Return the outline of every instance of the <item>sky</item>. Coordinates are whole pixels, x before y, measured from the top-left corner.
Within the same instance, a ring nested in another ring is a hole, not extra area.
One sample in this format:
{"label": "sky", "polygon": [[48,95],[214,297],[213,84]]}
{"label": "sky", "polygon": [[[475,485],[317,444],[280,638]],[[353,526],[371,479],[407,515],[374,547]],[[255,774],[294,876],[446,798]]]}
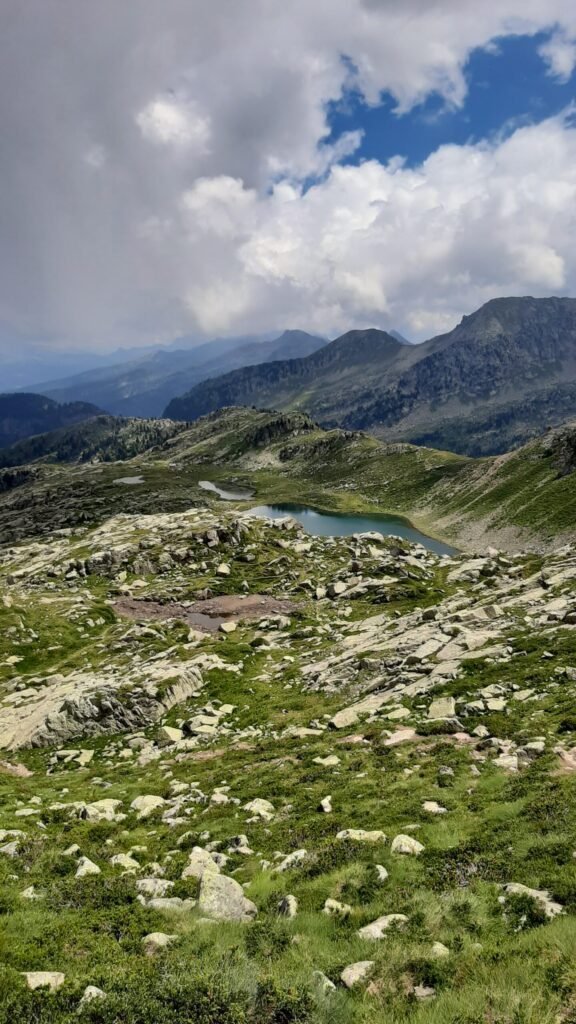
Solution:
{"label": "sky", "polygon": [[40,350],[100,351],[164,343],[183,334],[195,339],[297,328],[333,337],[353,327],[395,328],[414,341],[444,332],[491,297],[505,295],[576,295],[576,2],[570,0],[332,0],[64,0],[0,0],[0,352],[4,358]]}

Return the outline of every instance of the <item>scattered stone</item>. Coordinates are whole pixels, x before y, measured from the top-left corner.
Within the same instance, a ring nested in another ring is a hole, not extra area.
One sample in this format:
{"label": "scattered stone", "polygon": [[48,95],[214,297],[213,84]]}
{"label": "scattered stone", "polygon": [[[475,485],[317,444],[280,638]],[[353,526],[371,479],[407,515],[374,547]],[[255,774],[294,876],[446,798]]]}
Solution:
{"label": "scattered stone", "polygon": [[233,878],[212,872],[204,872],[201,880],[198,906],[201,913],[211,918],[227,921],[248,921],[254,918],[258,912],[254,903],[247,899],[241,885]]}
{"label": "scattered stone", "polygon": [[359,929],[357,934],[361,939],[376,940],[380,940],[385,934],[391,926],[401,927],[407,923],[408,918],[405,914],[392,914],[384,915],[380,917],[373,922]]}
{"label": "scattered stone", "polygon": [[344,968],[340,976],[342,983],[349,989],[353,988],[356,984],[366,980],[376,963],[370,960],[365,960],[354,963]]}
{"label": "scattered stone", "polygon": [[278,902],[278,913],[282,916],[290,918],[296,917],[298,909],[298,902],[295,896],[291,895],[286,895]]}
{"label": "scattered stone", "polygon": [[29,989],[34,990],[40,988],[48,988],[52,991],[55,991],[63,985],[66,977],[63,973],[54,971],[38,971],[36,972],[22,972]]}
{"label": "scattered stone", "polygon": [[419,856],[425,849],[424,845],[412,837],[404,834],[398,834],[392,842],[391,849],[392,853]]}

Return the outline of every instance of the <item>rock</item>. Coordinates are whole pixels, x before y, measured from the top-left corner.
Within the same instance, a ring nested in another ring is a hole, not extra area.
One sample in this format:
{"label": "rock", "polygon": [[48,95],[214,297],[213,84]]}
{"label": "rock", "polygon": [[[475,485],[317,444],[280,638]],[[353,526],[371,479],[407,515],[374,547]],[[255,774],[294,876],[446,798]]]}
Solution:
{"label": "rock", "polygon": [[75,875],[76,878],[81,878],[90,875],[99,875],[101,872],[101,868],[87,857],[83,856],[79,858],[78,865]]}
{"label": "rock", "polygon": [[147,877],[136,881],[136,888],[138,893],[145,897],[152,898],[160,898],[165,897],[168,892],[173,888],[174,883],[168,880],[154,877]]}
{"label": "rock", "polygon": [[176,743],[182,740],[184,735],[183,731],[181,729],[168,726],[162,726],[158,732],[157,741],[158,745],[163,746]]}
{"label": "rock", "polygon": [[140,864],[134,858],[129,855],[121,852],[120,854],[114,855],[110,860],[111,865],[115,867],[120,867],[127,871],[140,870]]}
{"label": "rock", "polygon": [[425,849],[424,845],[419,842],[413,837],[403,834],[398,834],[392,842],[391,851],[394,853],[417,856],[422,853]]}
{"label": "rock", "polygon": [[525,895],[531,897],[539,906],[548,918],[551,919],[558,915],[564,913],[564,907],[551,899],[550,894],[547,890],[540,890],[532,889],[520,883],[509,883],[503,886],[505,894]]}
{"label": "rock", "polygon": [[107,998],[106,993],[101,989],[96,986],[88,985],[85,989],[78,1006],[79,1011],[88,1004],[96,1000],[103,1000]]}
{"label": "rock", "polygon": [[323,913],[329,916],[342,917],[342,918],[346,917],[350,914],[352,909],[350,905],[342,903],[333,899],[329,898],[324,902]]}
{"label": "rock", "polygon": [[260,798],[256,798],[244,805],[244,809],[266,821],[271,821],[274,816],[275,810],[273,804],[266,800]]}
{"label": "rock", "polygon": [[335,755],[329,755],[324,758],[320,757],[316,757],[313,759],[313,763],[326,767],[330,767],[335,766],[341,763],[341,761],[339,757]]}
{"label": "rock", "polygon": [[257,915],[257,908],[254,903],[247,899],[241,886],[235,879],[212,872],[205,872],[201,880],[198,907],[201,913],[213,919],[228,921],[249,921]]}
{"label": "rock", "polygon": [[378,940],[384,937],[385,932],[392,926],[402,927],[409,920],[405,914],[392,914],[384,915],[380,917],[373,922],[359,929],[357,934],[361,939]]}
{"label": "rock", "polygon": [[442,720],[454,718],[456,713],[455,702],[453,697],[443,697],[433,700],[428,711],[428,720]]}
{"label": "rock", "polygon": [[447,813],[447,809],[435,801],[424,801],[422,805],[423,810],[427,813],[438,815]]}
{"label": "rock", "polygon": [[331,583],[330,583],[327,589],[327,596],[333,599],[343,595],[347,589],[347,585],[344,581],[337,580]]}
{"label": "rock", "polygon": [[320,812],[327,813],[332,813],[333,810],[331,801],[333,797],[327,796],[321,800],[318,808]]}
{"label": "rock", "polygon": [[413,994],[418,1001],[423,1001],[435,998],[436,993],[434,988],[421,985],[416,985],[413,990]]}
{"label": "rock", "polygon": [[146,818],[159,808],[163,808],[167,803],[162,797],[155,795],[143,795],[134,799],[130,805],[131,809],[138,812],[138,818],[141,820]]}
{"label": "rock", "polygon": [[326,997],[336,990],[336,987],[332,981],[322,972],[318,970],[315,970],[312,975],[313,985],[318,995]]}
{"label": "rock", "polygon": [[218,630],[224,634],[230,634],[236,631],[237,627],[237,623],[233,621],[226,621],[221,623]]}
{"label": "rock", "polygon": [[379,864],[375,864],[374,866],[376,870],[378,877],[378,882],[384,883],[388,879],[389,875],[387,869],[383,866]]}
{"label": "rock", "polygon": [[385,842],[387,838],[385,832],[378,830],[346,829],[338,832],[335,838],[341,840],[348,840],[354,842],[365,842],[370,843]]}
{"label": "rock", "polygon": [[282,916],[293,918],[297,915],[298,907],[298,902],[295,896],[291,895],[286,895],[278,902],[278,913]]}
{"label": "rock", "polygon": [[340,976],[342,983],[349,989],[367,978],[375,965],[374,961],[367,960],[354,963],[344,968]]}
{"label": "rock", "polygon": [[177,940],[178,936],[174,934],[169,934],[161,932],[154,932],[146,935],[141,939],[144,950],[147,955],[153,955],[161,950],[166,948]]}
{"label": "rock", "polygon": [[195,846],[189,855],[189,860],[188,864],[184,869],[181,875],[182,879],[193,877],[198,879],[202,879],[205,872],[218,873],[219,869],[209,852],[200,847]]}
{"label": "rock", "polygon": [[433,943],[431,952],[433,957],[438,958],[444,958],[450,956],[450,950],[442,943],[438,941]]}
{"label": "rock", "polygon": [[49,988],[52,992],[64,985],[65,977],[63,973],[54,971],[40,971],[36,972],[22,972],[29,989],[34,990],[40,988]]}
{"label": "rock", "polygon": [[113,799],[107,798],[80,806],[79,816],[84,819],[90,821],[99,821],[103,820],[110,821],[116,821],[118,808],[122,805],[122,801],[118,799]]}
{"label": "rock", "polygon": [[178,912],[176,913],[191,911],[196,905],[196,901],[192,899],[183,899],[179,897],[158,897],[147,900],[145,905],[154,910],[165,912]]}
{"label": "rock", "polygon": [[417,734],[416,729],[407,727],[398,730],[391,735],[383,739],[382,744],[385,747],[393,747],[412,740],[416,738]]}
{"label": "rock", "polygon": [[283,872],[298,866],[300,864],[307,858],[307,851],[303,849],[295,851],[283,858],[279,864],[274,869],[275,872]]}
{"label": "rock", "polygon": [[330,719],[329,724],[330,728],[338,730],[348,728],[356,724],[359,719],[359,714],[355,707],[349,707],[338,712]]}
{"label": "rock", "polygon": [[503,753],[495,759],[494,764],[499,767],[507,771],[515,772],[518,771],[518,756],[514,753]]}
{"label": "rock", "polygon": [[229,564],[225,563],[221,563],[216,570],[216,575],[223,577],[229,577],[231,574],[231,568]]}

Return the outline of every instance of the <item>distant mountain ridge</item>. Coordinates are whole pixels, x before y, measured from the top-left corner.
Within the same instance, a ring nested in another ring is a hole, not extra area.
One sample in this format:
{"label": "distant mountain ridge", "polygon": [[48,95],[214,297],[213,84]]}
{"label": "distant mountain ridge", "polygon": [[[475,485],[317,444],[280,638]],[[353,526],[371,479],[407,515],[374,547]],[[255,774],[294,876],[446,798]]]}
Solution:
{"label": "distant mountain ridge", "polygon": [[265,341],[249,336],[233,339],[218,339],[193,348],[177,349],[169,347],[111,367],[107,366],[39,386],[40,392],[60,402],[74,400],[90,401],[114,415],[148,417],[157,417],[172,398],[204,380],[228,370],[272,360],[307,356],[326,344],[326,339],[295,330],[288,330],[275,339]]}
{"label": "distant mountain ridge", "polygon": [[15,394],[0,394],[0,449],[13,444],[23,438],[53,430],[83,421],[99,414],[103,411],[90,403],[76,402],[61,404],[45,396],[31,393],[17,393]]}
{"label": "distant mountain ridge", "polygon": [[222,406],[246,404],[307,412],[322,425],[367,430],[384,439],[414,441],[475,455],[499,453],[512,444],[520,444],[549,426],[576,415],[576,299],[566,298],[542,298],[495,298],[467,317],[453,330],[419,345],[402,344],[393,335],[374,330],[349,332],[311,356],[257,367],[253,366],[217,377],[171,402],[164,411],[167,417],[191,420]]}
{"label": "distant mountain ridge", "polygon": [[25,438],[0,451],[0,469],[16,467],[38,462],[62,463],[105,462],[126,460],[159,447],[186,429],[188,425],[167,420],[146,420],[135,418],[122,418],[105,415],[98,415],[86,420],[41,434]]}

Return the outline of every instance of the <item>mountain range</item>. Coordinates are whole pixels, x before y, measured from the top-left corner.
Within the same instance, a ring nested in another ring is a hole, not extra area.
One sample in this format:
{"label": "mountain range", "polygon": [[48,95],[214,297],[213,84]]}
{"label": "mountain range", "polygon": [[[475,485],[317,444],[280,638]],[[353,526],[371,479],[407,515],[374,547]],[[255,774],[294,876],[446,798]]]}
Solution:
{"label": "mountain range", "polygon": [[116,365],[101,367],[61,379],[38,385],[35,390],[59,402],[88,401],[115,415],[125,416],[156,417],[173,397],[209,378],[250,364],[256,365],[262,362],[307,356],[326,343],[325,339],[298,330],[287,330],[279,337],[265,340],[252,336],[222,339],[216,339],[194,348],[174,348],[170,346]]}
{"label": "mountain range", "polygon": [[576,300],[568,298],[519,298],[492,299],[471,315],[465,316],[455,329],[419,345],[409,345],[381,330],[350,331],[308,356],[240,368],[195,387],[166,406],[165,417],[189,421],[223,406],[243,405],[305,411],[324,426],[367,430],[386,440],[404,440],[476,455],[499,453],[516,446],[552,424],[557,424],[576,414]]}

